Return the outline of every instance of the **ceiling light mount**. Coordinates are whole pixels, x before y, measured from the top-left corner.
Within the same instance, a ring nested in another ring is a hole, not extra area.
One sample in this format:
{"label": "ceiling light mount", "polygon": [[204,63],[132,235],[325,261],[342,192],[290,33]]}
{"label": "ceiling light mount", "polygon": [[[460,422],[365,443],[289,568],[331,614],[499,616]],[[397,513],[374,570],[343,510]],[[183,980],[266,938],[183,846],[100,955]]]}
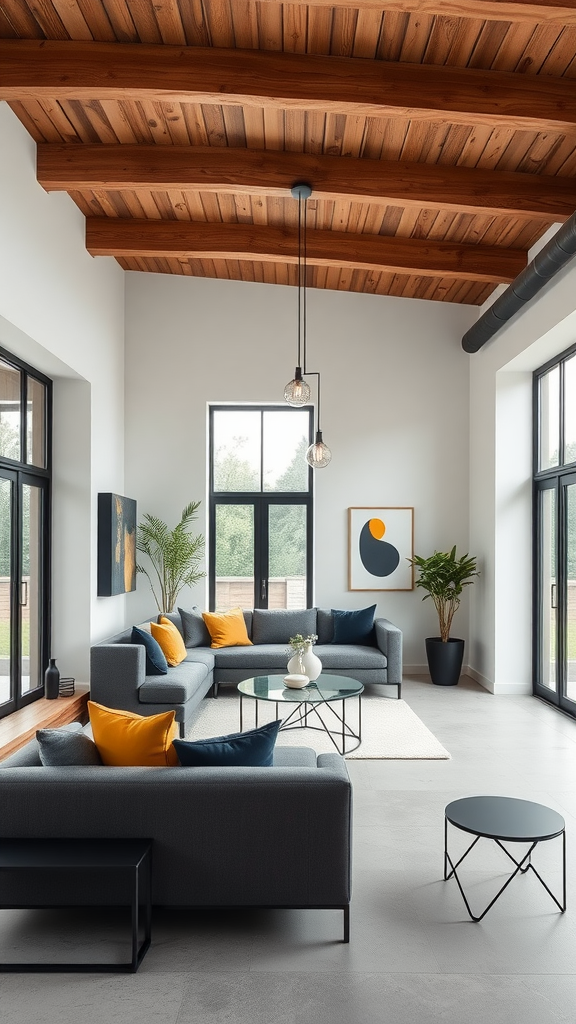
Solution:
{"label": "ceiling light mount", "polygon": [[307,182],[296,182],[291,188],[291,194],[294,199],[299,200],[308,200],[312,194],[312,188]]}

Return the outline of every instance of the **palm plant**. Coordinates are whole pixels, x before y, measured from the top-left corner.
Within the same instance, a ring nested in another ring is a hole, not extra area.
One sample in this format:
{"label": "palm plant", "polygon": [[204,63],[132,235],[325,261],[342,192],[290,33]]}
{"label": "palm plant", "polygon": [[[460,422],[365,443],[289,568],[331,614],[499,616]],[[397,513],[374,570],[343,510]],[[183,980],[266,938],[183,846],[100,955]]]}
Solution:
{"label": "palm plant", "polygon": [[202,556],[204,547],[203,535],[191,536],[189,530],[191,523],[198,518],[196,514],[201,502],[191,502],[184,509],[176,527],[172,530],[159,518],[146,513],[138,527],[136,548],[150,559],[151,565],[150,570],[137,563],[136,570],[147,577],[160,613],[172,612],[179,592],[186,586],[192,586],[207,574],[197,569]]}
{"label": "palm plant", "polygon": [[453,617],[459,606],[464,587],[473,583],[473,577],[478,576],[475,557],[470,557],[468,553],[457,559],[456,554],[456,545],[449,553],[436,551],[426,559],[419,555],[409,560],[418,570],[420,575],[415,585],[427,591],[423,600],[431,597],[438,613],[441,640],[446,644],[449,639]]}

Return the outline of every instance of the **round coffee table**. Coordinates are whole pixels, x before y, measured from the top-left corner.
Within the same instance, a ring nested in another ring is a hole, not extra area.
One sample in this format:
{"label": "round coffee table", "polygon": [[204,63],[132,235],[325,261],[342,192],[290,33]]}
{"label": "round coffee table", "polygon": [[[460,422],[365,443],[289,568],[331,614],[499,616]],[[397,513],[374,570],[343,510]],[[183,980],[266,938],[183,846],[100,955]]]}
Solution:
{"label": "round coffee table", "polygon": [[[361,709],[360,696],[364,689],[363,684],[350,677],[322,672],[317,680],[300,689],[293,689],[286,687],[283,680],[284,674],[261,675],[244,680],[237,686],[240,696],[240,731],[243,731],[243,697],[255,699],[255,722],[258,727],[258,705],[260,701],[274,702],[276,706],[276,717],[279,718],[279,704],[295,705],[282,722],[281,730],[308,728],[323,732],[328,735],[337,751],[343,755],[356,749],[361,741]],[[358,732],[353,729],[346,720],[346,701],[353,696],[358,696]],[[318,711],[320,707],[324,708],[328,716],[327,722]],[[341,715],[333,704],[342,701]]]}
{"label": "round coffee table", "polygon": [[[554,810],[538,803],[519,799],[495,796],[478,796],[455,800],[445,807],[444,879],[455,878],[471,919],[476,922],[480,921],[516,876],[532,870],[562,913],[566,908],[566,839],[564,818]],[[456,870],[481,837],[493,840],[517,867],[479,917],[473,914]],[[563,890],[562,903],[556,898],[531,862],[531,856],[538,843],[553,839],[562,836],[563,850]],[[448,822],[455,827],[476,837],[455,865],[448,854]],[[528,850],[519,861],[504,847],[503,842],[531,844]]]}

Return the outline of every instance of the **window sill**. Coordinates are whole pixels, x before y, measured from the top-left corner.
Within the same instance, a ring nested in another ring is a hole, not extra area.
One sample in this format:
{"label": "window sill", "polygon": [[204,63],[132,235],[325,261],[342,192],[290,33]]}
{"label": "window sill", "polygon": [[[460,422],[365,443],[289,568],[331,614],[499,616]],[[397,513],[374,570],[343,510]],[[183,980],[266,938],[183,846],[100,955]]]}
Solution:
{"label": "window sill", "polygon": [[37,730],[44,728],[56,728],[74,721],[87,722],[87,702],[89,698],[89,683],[77,683],[72,697],[60,697],[54,700],[41,698],[8,716],[0,721],[0,761],[5,759],[34,738]]}

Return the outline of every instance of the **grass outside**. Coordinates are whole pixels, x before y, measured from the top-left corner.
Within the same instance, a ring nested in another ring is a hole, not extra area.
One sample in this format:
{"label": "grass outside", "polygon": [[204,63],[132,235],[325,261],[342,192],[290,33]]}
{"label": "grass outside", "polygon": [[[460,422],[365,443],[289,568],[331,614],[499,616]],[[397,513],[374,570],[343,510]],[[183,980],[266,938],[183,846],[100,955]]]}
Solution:
{"label": "grass outside", "polygon": [[[0,657],[8,657],[10,653],[10,635],[9,624],[6,622],[0,622]],[[29,650],[29,645],[30,635],[29,622],[25,621],[22,624],[22,639],[23,651],[27,653]]]}
{"label": "grass outside", "polygon": [[576,661],[576,621],[572,621],[568,623],[567,638],[567,656],[569,661]]}

